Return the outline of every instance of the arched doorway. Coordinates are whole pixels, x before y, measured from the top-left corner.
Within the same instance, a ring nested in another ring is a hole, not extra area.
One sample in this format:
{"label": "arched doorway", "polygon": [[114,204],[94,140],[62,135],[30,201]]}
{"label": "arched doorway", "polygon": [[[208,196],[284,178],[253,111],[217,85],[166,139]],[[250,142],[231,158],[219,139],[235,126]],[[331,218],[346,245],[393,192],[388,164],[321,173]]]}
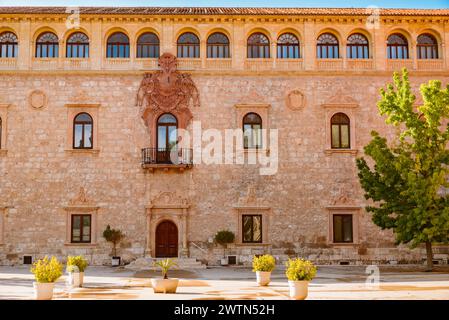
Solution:
{"label": "arched doorway", "polygon": [[157,226],[156,231],[156,257],[178,257],[178,230],[176,224],[168,220],[164,220]]}

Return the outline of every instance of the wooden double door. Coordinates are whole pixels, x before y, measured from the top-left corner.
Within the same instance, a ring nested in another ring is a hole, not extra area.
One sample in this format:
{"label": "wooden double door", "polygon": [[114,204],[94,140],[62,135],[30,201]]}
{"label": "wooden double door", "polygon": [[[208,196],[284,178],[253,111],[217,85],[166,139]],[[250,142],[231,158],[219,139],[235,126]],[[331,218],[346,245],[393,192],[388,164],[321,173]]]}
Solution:
{"label": "wooden double door", "polygon": [[175,224],[171,221],[165,220],[158,225],[156,229],[156,257],[178,257],[178,230]]}

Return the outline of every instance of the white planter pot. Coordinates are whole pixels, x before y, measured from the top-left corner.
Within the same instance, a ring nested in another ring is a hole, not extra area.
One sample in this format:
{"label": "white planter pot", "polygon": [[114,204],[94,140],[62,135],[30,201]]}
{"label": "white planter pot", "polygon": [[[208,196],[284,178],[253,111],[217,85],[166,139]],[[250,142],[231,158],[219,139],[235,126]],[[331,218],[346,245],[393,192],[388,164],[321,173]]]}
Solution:
{"label": "white planter pot", "polygon": [[112,257],[111,262],[111,263],[113,267],[121,265],[120,264],[120,259],[121,261],[120,257]]}
{"label": "white planter pot", "polygon": [[151,284],[154,291],[154,293],[176,293],[177,288],[179,281],[179,279],[151,279]]}
{"label": "white planter pot", "polygon": [[257,271],[256,270],[256,274],[257,284],[260,286],[266,286],[270,283],[271,279],[270,280],[271,274],[271,272]]}
{"label": "white planter pot", "polygon": [[51,300],[53,296],[54,284],[55,283],[43,283],[33,282],[34,291],[36,300]]}
{"label": "white planter pot", "polygon": [[221,265],[228,265],[228,259],[226,258],[221,258],[220,263],[221,261]]}
{"label": "white planter pot", "polygon": [[308,287],[309,281],[288,281],[289,285],[290,292],[290,296],[292,299],[299,300],[303,300],[307,298],[308,294]]}
{"label": "white planter pot", "polygon": [[82,288],[84,281],[84,272],[80,272],[79,275],[80,288],[81,286]]}
{"label": "white planter pot", "polygon": [[81,279],[80,272],[70,272],[69,275],[69,283],[74,287],[79,287],[81,286],[81,282],[80,277]]}

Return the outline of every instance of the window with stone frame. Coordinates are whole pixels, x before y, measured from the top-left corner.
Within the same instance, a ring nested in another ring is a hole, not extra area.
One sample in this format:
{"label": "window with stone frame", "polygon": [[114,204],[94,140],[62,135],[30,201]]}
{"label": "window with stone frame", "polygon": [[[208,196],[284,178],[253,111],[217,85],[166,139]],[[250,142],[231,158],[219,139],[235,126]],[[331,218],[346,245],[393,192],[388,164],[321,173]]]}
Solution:
{"label": "window with stone frame", "polygon": [[332,216],[333,232],[333,243],[353,243],[353,214],[335,214]]}
{"label": "window with stone frame", "polygon": [[260,115],[254,112],[250,112],[245,115],[243,119],[243,128],[244,136],[243,134],[244,144],[244,149],[262,149],[262,119]]}
{"label": "window with stone frame", "polygon": [[69,58],[89,58],[89,39],[87,35],[81,32],[76,32],[72,34],[71,34],[67,40],[66,47],[66,57]]}
{"label": "window with stone frame", "polygon": [[247,43],[247,58],[270,58],[270,41],[267,36],[262,33],[258,32],[254,33],[248,38]]}
{"label": "window with stone frame", "polygon": [[263,238],[262,235],[262,215],[258,214],[243,214],[242,217],[242,243],[262,243]]}
{"label": "window with stone frame", "polygon": [[224,34],[219,32],[217,32],[210,35],[207,40],[207,57],[210,58],[230,58],[230,48],[229,41],[228,37]]}
{"label": "window with stone frame", "polygon": [[127,35],[121,32],[116,32],[109,37],[107,41],[107,46],[106,57],[109,58],[129,58],[130,56],[130,46],[129,39]]}
{"label": "window with stone frame", "polygon": [[199,58],[200,56],[200,42],[199,38],[193,33],[191,32],[187,32],[180,35],[180,36],[177,41],[177,57],[180,58]]}
{"label": "window with stone frame", "polygon": [[317,46],[316,44],[317,54],[317,58],[320,59],[336,59],[340,58],[339,49],[339,42],[337,38],[337,37],[330,33],[324,33],[319,36],[317,40]]}
{"label": "window with stone frame", "polygon": [[93,149],[93,120],[91,116],[87,113],[83,113],[78,114],[74,119],[73,128],[73,149]]}
{"label": "window with stone frame", "polygon": [[4,32],[0,34],[0,58],[16,58],[18,53],[18,41],[17,37],[14,33],[10,32]]}
{"label": "window with stone frame", "polygon": [[277,42],[277,58],[280,59],[296,59],[300,58],[300,54],[299,41],[295,34],[289,33],[285,33],[281,35],[280,35]]}
{"label": "window with stone frame", "polygon": [[40,34],[36,41],[35,58],[55,58],[59,57],[59,40],[56,34],[50,32],[47,32]]}
{"label": "window with stone frame", "polygon": [[389,36],[387,42],[387,58],[390,59],[409,59],[409,53],[408,42],[405,36],[401,34],[397,33]]}
{"label": "window with stone frame", "polygon": [[139,36],[138,40],[137,41],[137,52],[136,54],[137,58],[158,58],[160,55],[160,42],[158,37],[155,33],[149,32],[148,32]]}
{"label": "window with stone frame", "polygon": [[71,243],[91,243],[91,236],[92,216],[89,214],[77,215],[79,214],[72,214],[71,217]]}
{"label": "window with stone frame", "polygon": [[331,119],[331,145],[332,149],[350,149],[350,119],[346,114],[342,113],[338,113],[333,115]]}
{"label": "window with stone frame", "polygon": [[438,51],[438,43],[436,39],[433,35],[426,33],[427,34],[422,34],[418,36],[417,43],[417,51],[418,59],[437,59],[439,58]]}

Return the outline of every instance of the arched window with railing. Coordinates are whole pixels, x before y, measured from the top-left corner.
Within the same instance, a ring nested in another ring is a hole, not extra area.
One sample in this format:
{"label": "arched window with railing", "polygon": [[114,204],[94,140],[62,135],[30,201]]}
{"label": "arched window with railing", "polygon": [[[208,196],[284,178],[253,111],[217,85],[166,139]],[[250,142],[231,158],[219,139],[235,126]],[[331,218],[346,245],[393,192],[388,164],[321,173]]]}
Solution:
{"label": "arched window with railing", "polygon": [[66,57],[69,58],[89,58],[89,39],[87,35],[81,32],[78,32],[71,34],[67,40],[66,47]]}
{"label": "arched window with railing", "polygon": [[190,32],[187,32],[180,35],[177,42],[177,54],[178,58],[199,58],[200,56],[200,43],[199,39],[194,33]]}
{"label": "arched window with railing", "polygon": [[366,36],[360,33],[354,33],[349,36],[347,40],[347,58],[350,59],[369,59],[369,42]]}
{"label": "arched window with railing", "polygon": [[248,38],[247,43],[247,57],[250,58],[270,58],[270,42],[267,36],[262,33],[258,32],[253,34]]}
{"label": "arched window with railing", "polygon": [[107,41],[107,58],[129,58],[130,56],[130,46],[129,39],[127,35],[121,32],[116,32],[109,37]]}
{"label": "arched window with railing", "polygon": [[59,55],[59,42],[58,38],[55,33],[49,32],[45,32],[38,36],[36,43],[35,57],[40,58],[57,58]]}
{"label": "arched window with railing", "polygon": [[300,58],[300,54],[299,41],[297,37],[294,34],[290,33],[285,33],[280,35],[277,41],[277,58],[280,59],[296,59]]}
{"label": "arched window with railing", "polygon": [[18,53],[18,39],[16,35],[12,32],[4,32],[0,34],[0,58],[16,58]]}
{"label": "arched window with railing", "polygon": [[73,149],[93,149],[93,120],[91,116],[87,113],[83,112],[75,116],[73,124]]}
{"label": "arched window with railing", "polygon": [[155,33],[149,32],[148,32],[139,36],[138,40],[137,41],[137,58],[158,58],[160,55],[160,42],[158,37]]}
{"label": "arched window with railing", "polygon": [[422,34],[418,36],[417,43],[417,51],[418,59],[437,59],[439,58],[438,51],[438,43],[436,39],[433,35],[426,33],[427,34]]}
{"label": "arched window with railing", "polygon": [[207,40],[207,57],[210,58],[229,58],[230,56],[230,46],[228,37],[224,34],[219,32],[217,32],[210,35]]}
{"label": "arched window with railing", "polygon": [[336,113],[331,119],[331,145],[332,149],[350,149],[350,119],[346,114],[342,113]]}
{"label": "arched window with railing", "polygon": [[320,59],[337,59],[340,57],[339,52],[339,42],[336,36],[330,33],[324,33],[319,36],[317,40],[317,58]]}
{"label": "arched window with railing", "polygon": [[409,53],[408,42],[405,36],[399,33],[396,33],[389,36],[387,42],[387,58],[390,59],[409,59]]}

